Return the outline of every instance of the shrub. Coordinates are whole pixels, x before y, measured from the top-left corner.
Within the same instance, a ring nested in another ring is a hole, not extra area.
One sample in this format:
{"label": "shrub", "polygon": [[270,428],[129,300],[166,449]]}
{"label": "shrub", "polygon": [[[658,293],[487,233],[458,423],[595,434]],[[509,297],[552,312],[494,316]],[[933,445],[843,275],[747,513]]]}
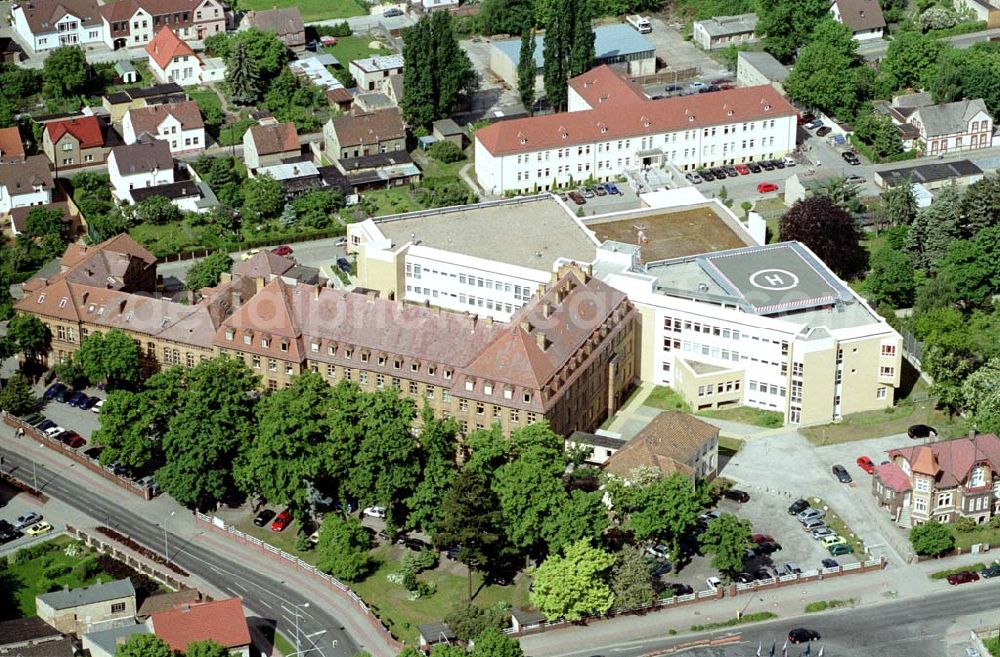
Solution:
{"label": "shrub", "polygon": [[304,533],[300,533],[296,538],[294,548],[296,551],[305,552],[313,549],[314,545]]}
{"label": "shrub", "polygon": [[441,140],[433,143],[427,150],[428,155],[433,158],[444,163],[454,163],[465,159],[466,157],[462,149],[451,141]]}
{"label": "shrub", "polygon": [[74,576],[81,580],[87,580],[92,578],[98,574],[100,570],[96,557],[91,556],[86,558],[71,569]]}
{"label": "shrub", "polygon": [[995,529],[1000,528],[1000,515],[996,515],[992,517],[989,523],[990,527]]}
{"label": "shrub", "polygon": [[936,521],[930,521],[910,529],[909,537],[915,551],[918,555],[931,556],[939,556],[951,551],[955,544],[955,535],[953,526],[943,524]]}
{"label": "shrub", "polygon": [[71,567],[67,564],[54,564],[47,567],[43,571],[43,576],[53,580],[63,576],[71,572]]}
{"label": "shrub", "polygon": [[961,533],[968,533],[974,531],[977,527],[977,523],[971,518],[965,516],[958,518],[954,524],[957,531]]}
{"label": "shrub", "polygon": [[10,557],[10,565],[15,566],[21,565],[44,555],[48,553],[51,548],[50,545],[44,543],[26,548],[20,550]]}

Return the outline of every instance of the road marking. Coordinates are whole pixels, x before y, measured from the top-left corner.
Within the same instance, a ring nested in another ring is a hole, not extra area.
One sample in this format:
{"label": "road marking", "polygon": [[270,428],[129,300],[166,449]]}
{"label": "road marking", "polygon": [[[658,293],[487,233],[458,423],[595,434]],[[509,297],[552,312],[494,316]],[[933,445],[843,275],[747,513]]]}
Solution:
{"label": "road marking", "polygon": [[265,606],[270,609],[273,609],[273,606],[264,600],[262,599],[260,599],[256,600]]}
{"label": "road marking", "polygon": [[247,593],[248,589],[237,582],[233,581],[232,584],[234,586]]}

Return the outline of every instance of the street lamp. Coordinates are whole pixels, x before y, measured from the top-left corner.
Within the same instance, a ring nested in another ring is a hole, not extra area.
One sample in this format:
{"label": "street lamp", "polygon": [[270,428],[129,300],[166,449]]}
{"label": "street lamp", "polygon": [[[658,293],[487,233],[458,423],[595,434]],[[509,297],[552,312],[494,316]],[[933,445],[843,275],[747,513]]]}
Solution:
{"label": "street lamp", "polygon": [[[751,596],[747,603],[743,608],[743,609],[738,612],[737,618],[742,619],[753,600],[753,597]],[[761,596],[760,598],[758,598],[760,602],[764,602],[764,600]]]}
{"label": "street lamp", "polygon": [[168,562],[170,560],[168,540],[167,525],[168,520],[175,515],[176,511],[171,511],[165,518],[162,524],[163,526],[164,536],[165,556]]}
{"label": "street lamp", "polygon": [[310,603],[306,602],[299,605],[292,604],[294,611],[291,610],[282,605],[282,608],[286,611],[293,614],[295,619],[295,644],[296,652],[292,655],[298,655],[309,650],[304,651],[301,649],[299,620],[302,614],[301,610],[308,608]]}

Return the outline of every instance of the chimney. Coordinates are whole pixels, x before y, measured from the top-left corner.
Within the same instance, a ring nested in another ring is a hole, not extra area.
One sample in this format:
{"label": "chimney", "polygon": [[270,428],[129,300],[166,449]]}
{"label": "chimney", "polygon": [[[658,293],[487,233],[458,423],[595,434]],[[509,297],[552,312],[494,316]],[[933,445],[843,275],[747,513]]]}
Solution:
{"label": "chimney", "polygon": [[476,314],[471,314],[471,329],[474,333],[478,323],[478,315]]}
{"label": "chimney", "polygon": [[125,307],[127,303],[127,298],[123,298],[119,300],[119,312],[124,312]]}
{"label": "chimney", "polygon": [[551,309],[548,303],[541,303],[542,314],[544,318],[549,318],[551,314]]}
{"label": "chimney", "polygon": [[264,287],[266,282],[264,276],[256,276],[255,279],[256,292],[260,293]]}
{"label": "chimney", "polygon": [[492,317],[492,316],[487,315],[484,319],[485,324],[488,326],[492,326],[494,321]]}
{"label": "chimney", "polygon": [[231,304],[233,309],[239,308],[242,304],[242,296],[239,290],[233,290],[231,294]]}
{"label": "chimney", "polygon": [[520,328],[526,332],[530,333],[532,331],[532,327],[529,321],[525,320],[525,321],[520,322]]}
{"label": "chimney", "polygon": [[374,303],[376,298],[376,292],[372,290],[370,290],[366,292],[366,296],[368,303]]}
{"label": "chimney", "polygon": [[974,440],[976,436],[976,432],[975,428],[971,428],[968,433],[968,437],[970,440]]}
{"label": "chimney", "polygon": [[220,285],[230,283],[232,280],[232,274],[229,272],[222,272],[220,276]]}
{"label": "chimney", "polygon": [[543,352],[547,350],[549,343],[546,338],[544,332],[540,331],[535,334],[536,338],[536,342],[538,346]]}
{"label": "chimney", "polygon": [[84,291],[82,295],[81,300],[82,303],[86,303],[89,296],[89,292],[88,291]]}
{"label": "chimney", "polygon": [[322,286],[320,285],[316,285],[315,288],[315,297],[314,295],[315,300],[319,300],[321,295]]}

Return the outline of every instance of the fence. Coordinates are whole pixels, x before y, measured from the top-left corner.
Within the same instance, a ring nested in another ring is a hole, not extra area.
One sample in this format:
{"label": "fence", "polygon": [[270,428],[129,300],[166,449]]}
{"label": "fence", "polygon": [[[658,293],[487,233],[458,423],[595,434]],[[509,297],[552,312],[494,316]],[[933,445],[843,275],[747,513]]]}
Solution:
{"label": "fence", "polygon": [[343,583],[295,556],[273,546],[226,523],[218,517],[210,517],[200,512],[195,512],[196,522],[208,527],[216,532],[252,546],[271,558],[290,564],[312,576],[326,585],[332,590],[353,602],[363,613],[371,625],[391,647],[401,650],[405,645],[396,639],[389,629],[361,598]]}
{"label": "fence", "polygon": [[95,548],[98,552],[108,554],[131,567],[138,572],[158,581],[175,590],[191,588],[175,577],[162,572],[124,549],[104,538],[93,535],[83,530],[67,525],[66,532],[75,538],[83,541],[87,545]]}
{"label": "fence", "polygon": [[675,83],[692,79],[698,76],[699,72],[699,67],[690,67],[682,69],[662,69],[657,73],[644,76],[638,76],[630,78],[635,82],[641,85],[656,84]]}
{"label": "fence", "polygon": [[[37,441],[42,445],[59,452],[107,480],[146,500],[152,499],[153,495],[151,488],[138,483],[124,476],[117,475],[74,450],[55,438],[47,436],[19,418],[1,410],[4,423],[14,428],[23,430],[25,436]],[[17,477],[23,481],[23,477]]]}

